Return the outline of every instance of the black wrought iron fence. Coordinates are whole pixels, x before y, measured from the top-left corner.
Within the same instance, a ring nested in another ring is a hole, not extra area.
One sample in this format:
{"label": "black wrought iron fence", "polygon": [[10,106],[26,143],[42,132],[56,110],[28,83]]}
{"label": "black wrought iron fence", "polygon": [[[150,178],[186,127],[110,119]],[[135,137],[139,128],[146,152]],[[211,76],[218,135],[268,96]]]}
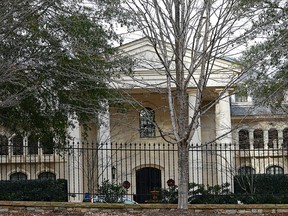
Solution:
{"label": "black wrought iron fence", "polygon": [[[99,196],[99,187],[105,183],[109,182],[110,187],[117,185],[123,185],[127,193],[127,197],[138,202],[175,202],[178,182],[178,160],[177,145],[165,144],[118,143],[106,144],[83,143],[72,143],[67,147],[48,151],[44,148],[33,145],[10,145],[0,146],[0,180],[7,181],[30,179],[67,179],[68,201],[82,201],[86,195]],[[241,149],[235,144],[219,144],[215,143],[202,145],[191,145],[189,149],[189,169],[190,195],[191,201],[205,193],[214,196],[225,196],[237,193],[246,196],[259,192],[259,185],[263,183],[267,185],[277,185],[276,180],[287,185],[285,180],[288,169],[287,148],[273,148]],[[274,192],[279,194],[284,191],[278,187]]]}

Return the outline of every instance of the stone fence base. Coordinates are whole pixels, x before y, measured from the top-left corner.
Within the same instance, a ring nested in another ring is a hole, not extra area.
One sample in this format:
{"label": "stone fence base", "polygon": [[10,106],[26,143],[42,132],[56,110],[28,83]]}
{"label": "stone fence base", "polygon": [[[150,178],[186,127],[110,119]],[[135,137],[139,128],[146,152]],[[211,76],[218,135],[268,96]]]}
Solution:
{"label": "stone fence base", "polygon": [[37,215],[54,216],[87,216],[102,215],[100,216],[116,215],[125,216],[129,215],[166,216],[173,215],[171,216],[186,215],[284,215],[288,215],[288,204],[271,204],[237,205],[232,204],[226,205],[200,204],[190,205],[188,210],[184,211],[177,210],[177,205],[171,204],[137,204],[133,205],[113,204],[78,203],[46,202],[28,202],[6,201],[0,201],[0,216],[39,216]]}

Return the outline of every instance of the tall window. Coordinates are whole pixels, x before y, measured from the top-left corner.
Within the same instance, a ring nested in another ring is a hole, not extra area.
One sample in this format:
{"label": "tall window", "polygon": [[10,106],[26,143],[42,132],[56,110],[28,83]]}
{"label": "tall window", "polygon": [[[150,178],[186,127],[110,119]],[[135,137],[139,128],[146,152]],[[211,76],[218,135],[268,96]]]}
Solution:
{"label": "tall window", "polygon": [[28,138],[28,154],[38,154],[38,137],[37,137],[34,135],[30,135]]}
{"label": "tall window", "polygon": [[55,145],[53,138],[54,137],[50,134],[46,134],[48,135],[42,137],[40,140],[41,145],[43,149],[43,154],[53,154],[54,150],[53,151],[54,147],[54,143]]}
{"label": "tall window", "polygon": [[8,155],[8,138],[4,135],[0,135],[0,155]]}
{"label": "tall window", "polygon": [[255,129],[257,130],[254,130],[253,134],[254,142],[254,146],[255,150],[257,148],[264,148],[264,139],[263,130],[259,129]]}
{"label": "tall window", "polygon": [[280,174],[284,174],[284,171],[282,167],[273,165],[274,166],[271,166],[266,169],[266,173],[269,174],[274,174],[272,175]]}
{"label": "tall window", "polygon": [[250,131],[246,130],[243,129],[239,131],[239,148],[242,149],[249,149],[250,147],[249,136],[249,132]]}
{"label": "tall window", "polygon": [[13,151],[13,155],[23,155],[23,138],[22,136],[18,134],[19,135],[14,136],[12,139]]}
{"label": "tall window", "polygon": [[288,128],[285,128],[283,131],[283,148],[288,148]]}
{"label": "tall window", "polygon": [[273,128],[269,130],[268,133],[268,147],[271,148],[278,148],[278,131],[275,129]]}
{"label": "tall window", "polygon": [[27,175],[21,172],[17,172],[10,175],[10,180],[26,180],[27,179]]}
{"label": "tall window", "polygon": [[144,138],[155,137],[155,127],[154,123],[155,119],[155,113],[153,109],[149,108],[145,108],[140,111],[139,120],[140,118],[140,138]]}

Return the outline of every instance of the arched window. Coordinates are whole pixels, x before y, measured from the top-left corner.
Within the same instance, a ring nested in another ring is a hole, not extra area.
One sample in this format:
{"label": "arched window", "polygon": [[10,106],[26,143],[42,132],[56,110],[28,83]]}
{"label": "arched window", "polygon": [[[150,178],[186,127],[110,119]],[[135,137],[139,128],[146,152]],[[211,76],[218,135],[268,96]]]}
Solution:
{"label": "arched window", "polygon": [[30,135],[28,138],[28,154],[38,154],[38,137],[34,135]]}
{"label": "arched window", "polygon": [[279,174],[284,174],[284,172],[283,168],[279,166],[274,165],[272,166],[271,166],[266,169],[266,173],[269,174],[274,174],[272,175]]}
{"label": "arched window", "polygon": [[239,148],[242,149],[248,149],[250,148],[249,135],[249,131],[247,130],[242,129],[241,131],[240,129],[238,136],[239,134]]}
{"label": "arched window", "polygon": [[257,130],[254,130],[253,134],[254,142],[254,147],[255,149],[260,148],[264,148],[264,139],[263,130],[259,129],[255,129]]}
{"label": "arched window", "polygon": [[241,175],[249,175],[257,173],[254,171],[256,170],[249,166],[244,166],[240,168],[239,167],[238,174]]}
{"label": "arched window", "polygon": [[26,180],[27,179],[27,175],[21,172],[17,172],[10,175],[10,180]]}
{"label": "arched window", "polygon": [[139,119],[140,121],[140,138],[144,138],[155,137],[155,124],[154,126],[155,118],[155,113],[153,109],[149,108],[145,108],[140,111]]}
{"label": "arched window", "polygon": [[278,131],[275,129],[273,128],[269,130],[268,133],[268,147],[271,148],[278,148]]}
{"label": "arched window", "polygon": [[283,131],[283,148],[288,148],[288,128],[285,128]]}
{"label": "arched window", "polygon": [[55,143],[54,144],[53,136],[51,134],[47,134],[47,135],[42,137],[40,140],[41,145],[43,149],[43,154],[53,154],[54,150],[53,151],[54,147]]}
{"label": "arched window", "polygon": [[54,173],[50,172],[43,172],[38,175],[38,179],[43,180],[47,180],[48,179],[52,180],[56,180],[56,175]]}
{"label": "arched window", "polygon": [[23,155],[23,137],[20,135],[18,134],[12,138],[13,151],[13,155]]}
{"label": "arched window", "polygon": [[0,155],[8,155],[8,138],[4,135],[0,135]]}

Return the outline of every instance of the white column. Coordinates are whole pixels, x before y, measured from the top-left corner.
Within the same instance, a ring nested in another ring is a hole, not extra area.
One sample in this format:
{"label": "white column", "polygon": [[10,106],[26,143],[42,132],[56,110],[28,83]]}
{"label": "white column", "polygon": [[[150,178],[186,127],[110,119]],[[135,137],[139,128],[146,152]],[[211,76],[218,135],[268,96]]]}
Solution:
{"label": "white column", "polygon": [[[202,175],[203,176],[202,156],[202,152],[201,143],[202,145],[201,138],[201,127],[200,116],[198,119],[198,126],[193,136],[190,144],[192,147],[189,152],[189,182],[193,182],[201,184],[203,183]],[[189,105],[188,109],[189,115],[189,123],[191,123],[191,121],[195,113],[196,91],[197,90],[191,90],[188,92],[189,96]]]}
{"label": "white column", "polygon": [[278,148],[283,148],[283,131],[284,130],[280,129],[278,131]]}
{"label": "white column", "polygon": [[264,140],[264,149],[268,149],[269,135],[268,130],[264,130],[263,132]]}
{"label": "white column", "polygon": [[249,142],[250,146],[249,149],[253,150],[254,148],[254,129],[249,129]]}
{"label": "white column", "polygon": [[73,122],[74,127],[69,127],[68,132],[71,138],[70,143],[71,147],[72,145],[73,150],[72,154],[68,154],[67,168],[69,177],[68,182],[69,193],[74,193],[74,196],[69,196],[69,201],[72,202],[82,202],[83,198],[83,173],[84,165],[82,164],[83,160],[82,159],[83,155],[81,153],[81,128],[76,116],[74,116],[69,120]]}
{"label": "white column", "polygon": [[231,122],[230,101],[228,92],[224,92],[217,104],[215,106],[215,116],[216,142],[218,147],[216,151],[218,156],[217,160],[218,180],[218,184],[229,183],[231,188],[233,188],[233,171],[235,168],[233,164],[232,155],[232,149],[233,149],[232,145]]}
{"label": "white column", "polygon": [[111,183],[113,181],[112,176],[112,165],[111,150],[110,129],[110,121],[109,106],[107,101],[102,102],[102,111],[101,109],[98,115],[98,122],[99,124],[97,141],[98,143],[98,183],[100,186],[103,181],[108,179]]}

